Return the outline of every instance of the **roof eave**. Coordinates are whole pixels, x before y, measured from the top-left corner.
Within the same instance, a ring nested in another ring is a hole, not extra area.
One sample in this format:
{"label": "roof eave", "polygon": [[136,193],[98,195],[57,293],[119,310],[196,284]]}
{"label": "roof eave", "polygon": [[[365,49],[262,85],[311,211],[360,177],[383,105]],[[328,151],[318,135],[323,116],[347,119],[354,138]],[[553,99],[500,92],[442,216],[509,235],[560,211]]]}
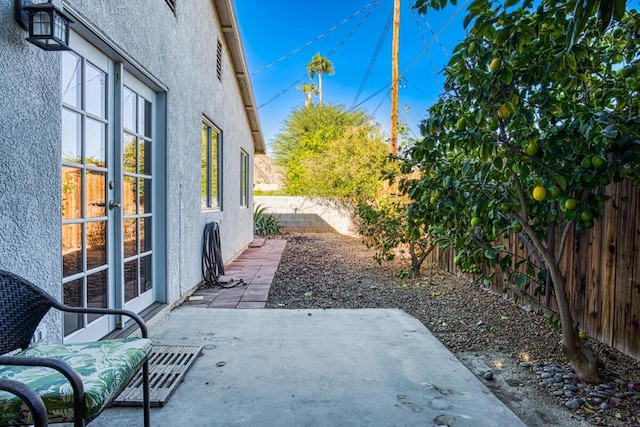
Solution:
{"label": "roof eave", "polygon": [[235,76],[239,87],[247,118],[252,134],[254,145],[254,150],[256,154],[262,154],[266,153],[266,147],[257,109],[247,65],[232,0],[213,0],[217,15],[220,22],[226,45],[229,51]]}

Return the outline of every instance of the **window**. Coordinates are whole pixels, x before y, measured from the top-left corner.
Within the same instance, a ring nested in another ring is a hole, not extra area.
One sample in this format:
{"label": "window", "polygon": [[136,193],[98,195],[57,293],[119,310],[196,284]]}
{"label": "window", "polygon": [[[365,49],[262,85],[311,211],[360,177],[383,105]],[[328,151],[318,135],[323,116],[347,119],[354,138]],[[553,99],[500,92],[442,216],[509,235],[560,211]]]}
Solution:
{"label": "window", "polygon": [[222,175],[221,144],[221,136],[219,131],[208,121],[204,120],[202,126],[202,157],[201,162],[202,204],[202,208],[215,209],[221,209],[222,205],[221,203],[222,197],[221,191],[222,185],[221,179]]}
{"label": "window", "polygon": [[249,197],[248,193],[249,185],[249,175],[248,171],[249,165],[249,157],[247,153],[243,150],[241,150],[241,155],[240,160],[241,164],[240,171],[241,169],[240,198],[240,207],[247,207],[249,203]]}
{"label": "window", "polygon": [[218,80],[221,81],[222,77],[222,51],[223,47],[221,42],[218,38],[217,43],[217,48],[216,67],[216,71]]}

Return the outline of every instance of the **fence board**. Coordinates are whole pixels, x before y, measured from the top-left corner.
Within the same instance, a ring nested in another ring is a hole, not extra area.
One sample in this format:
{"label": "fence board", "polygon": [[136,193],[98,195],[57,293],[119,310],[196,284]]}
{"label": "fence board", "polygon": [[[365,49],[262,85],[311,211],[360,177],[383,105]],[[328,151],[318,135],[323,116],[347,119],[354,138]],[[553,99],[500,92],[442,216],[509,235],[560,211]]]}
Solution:
{"label": "fence board", "polygon": [[[607,187],[602,191],[610,195],[616,194],[618,199],[618,210],[610,202],[605,205],[604,215],[591,230],[569,231],[564,254],[560,260],[559,265],[567,280],[566,287],[574,319],[587,334],[617,348],[630,356],[640,358],[640,191],[629,182],[624,181]],[[458,273],[453,263],[453,250],[439,250],[432,251],[429,261],[451,272]],[[515,284],[515,278],[509,283],[504,282],[509,276],[496,272],[492,288],[501,293],[506,287],[514,298],[522,298],[521,293],[506,285]],[[513,267],[519,257],[530,257],[528,249],[519,249],[516,236],[510,235],[503,243],[514,252]],[[557,313],[557,304],[554,296],[549,297],[543,294],[535,298],[541,305]],[[556,231],[556,243],[560,242],[562,229]],[[532,296],[535,288],[530,287],[527,292]],[[620,198],[628,198],[628,203],[620,202]],[[485,275],[493,271],[485,268]],[[525,272],[522,265],[517,271]]]}

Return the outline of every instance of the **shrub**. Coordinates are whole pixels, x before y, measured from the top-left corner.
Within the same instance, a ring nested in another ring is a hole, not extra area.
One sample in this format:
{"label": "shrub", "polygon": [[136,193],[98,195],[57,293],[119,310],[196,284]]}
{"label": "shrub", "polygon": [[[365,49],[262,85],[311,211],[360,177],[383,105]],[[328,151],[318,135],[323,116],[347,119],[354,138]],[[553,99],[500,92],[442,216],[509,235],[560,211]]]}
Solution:
{"label": "shrub", "polygon": [[253,216],[254,230],[254,235],[270,235],[281,234],[282,230],[279,222],[281,217],[266,213],[265,212],[267,208],[261,205],[256,205]]}

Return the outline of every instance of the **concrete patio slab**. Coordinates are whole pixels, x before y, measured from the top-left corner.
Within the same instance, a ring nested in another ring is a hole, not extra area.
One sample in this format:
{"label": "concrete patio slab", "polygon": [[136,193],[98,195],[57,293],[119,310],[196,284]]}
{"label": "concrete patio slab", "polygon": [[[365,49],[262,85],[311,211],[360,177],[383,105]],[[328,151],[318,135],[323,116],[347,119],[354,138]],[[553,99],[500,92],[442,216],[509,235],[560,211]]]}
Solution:
{"label": "concrete patio slab", "polygon": [[[204,351],[166,406],[152,409],[152,425],[157,426],[443,426],[523,426],[525,425],[468,370],[415,318],[397,309],[323,310],[210,309],[196,306],[182,306],[172,312],[165,324],[152,331],[152,338],[158,345],[202,345]],[[111,408],[93,422],[92,426],[141,425],[143,412],[136,408]]]}

